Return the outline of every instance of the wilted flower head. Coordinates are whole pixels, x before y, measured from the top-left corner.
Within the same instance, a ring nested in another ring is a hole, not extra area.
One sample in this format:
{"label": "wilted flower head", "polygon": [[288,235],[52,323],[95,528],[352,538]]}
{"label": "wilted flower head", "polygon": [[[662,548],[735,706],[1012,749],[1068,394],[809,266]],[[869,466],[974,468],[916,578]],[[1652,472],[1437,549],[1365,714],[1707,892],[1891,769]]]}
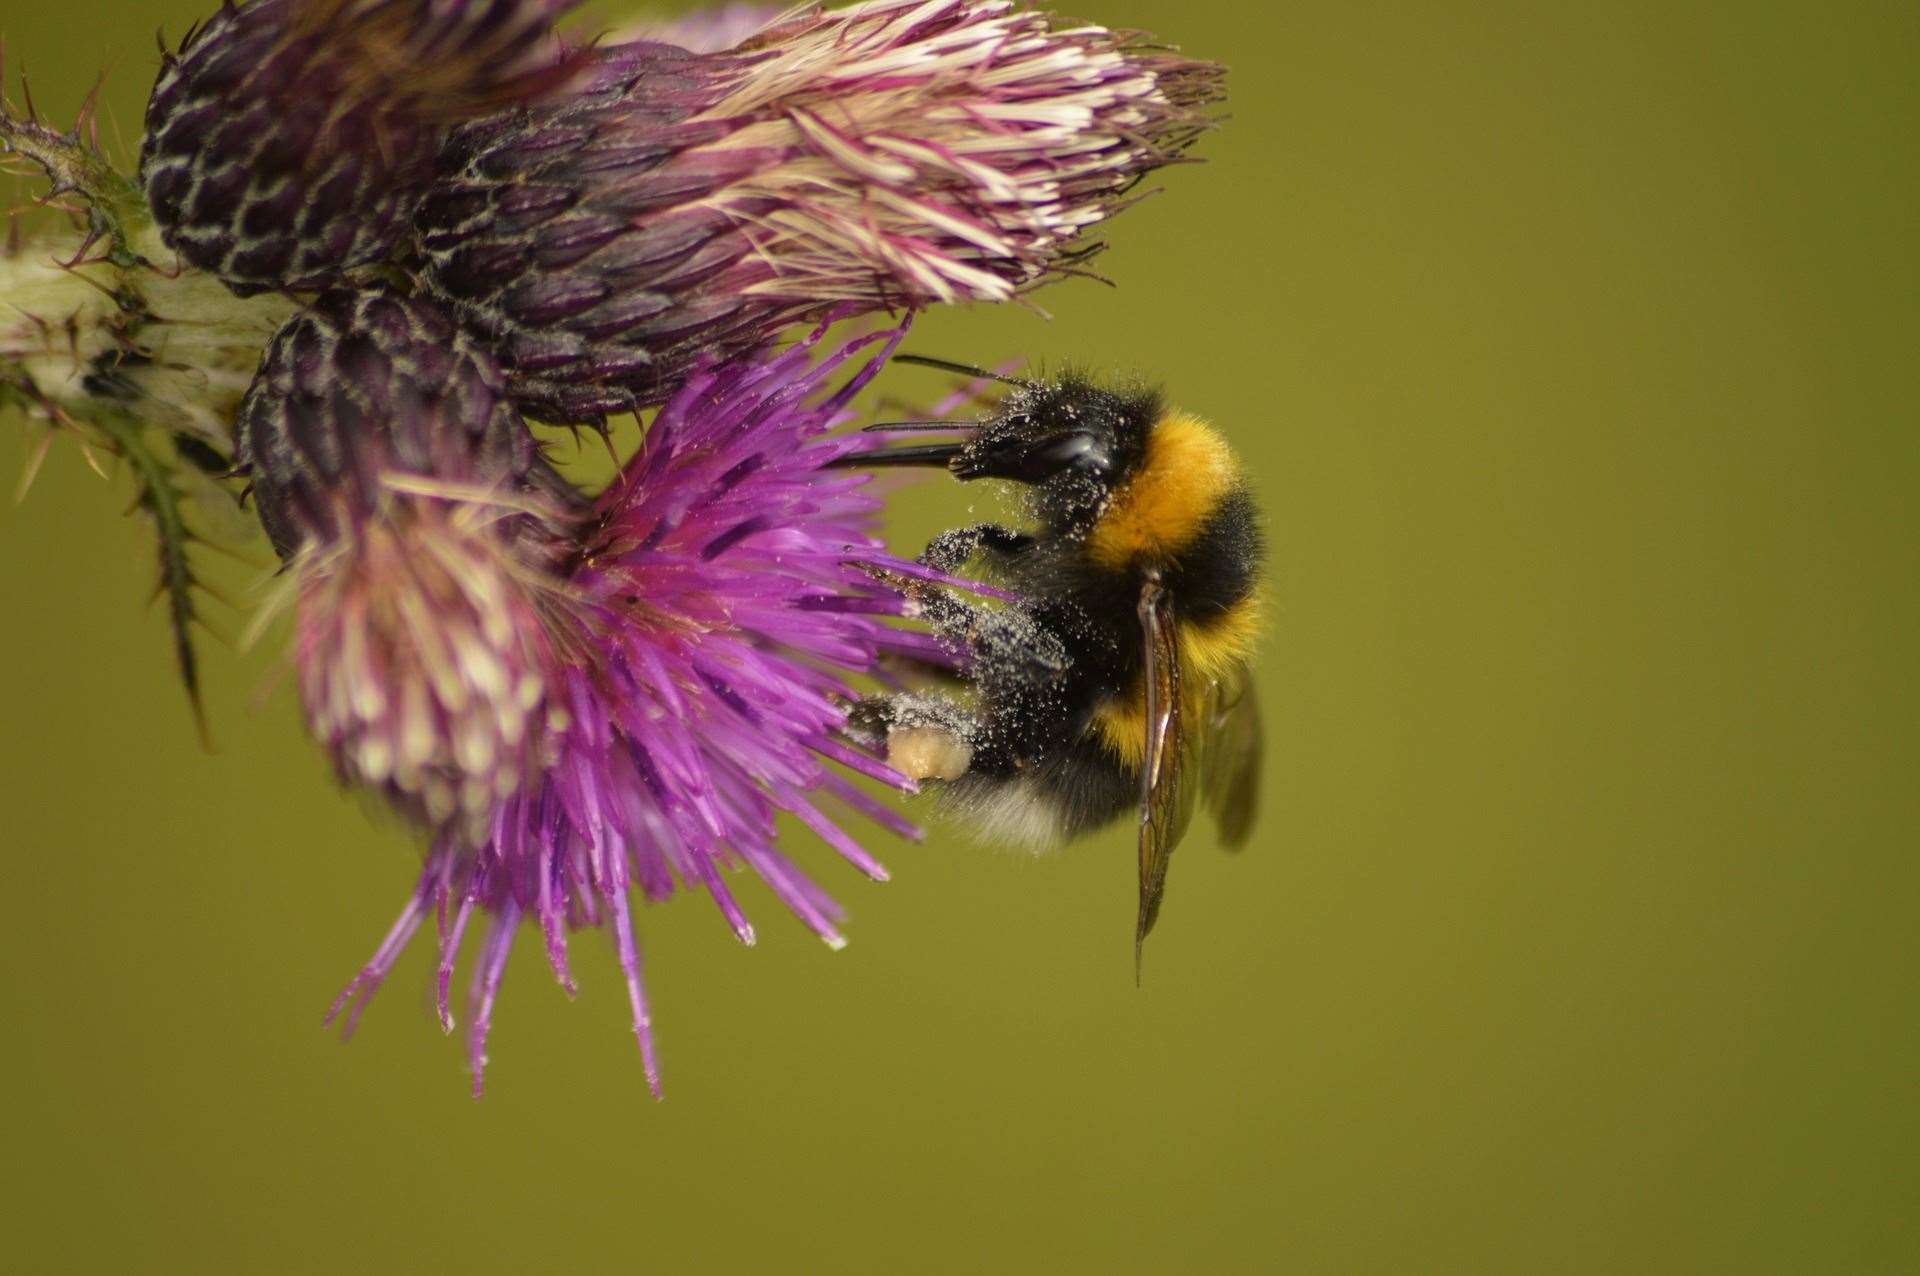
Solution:
{"label": "wilted flower head", "polygon": [[562,48],[550,29],[555,18],[579,0],[245,0],[223,8],[166,56],[148,105],[140,168],[145,191],[166,242],[191,265],[218,275],[238,292],[327,285],[347,269],[385,258],[403,234],[449,124],[555,88],[573,74],[580,55]]}
{"label": "wilted flower head", "polygon": [[969,300],[1002,300],[1084,255],[1083,232],[1113,213],[1138,177],[1174,159],[1206,124],[1200,108],[1217,96],[1217,70],[1098,27],[1057,28],[1049,18],[999,0],[873,0],[842,10],[803,9],[723,53],[698,54],[655,42],[607,47],[565,101],[473,122],[456,130],[443,157],[444,177],[422,206],[417,226],[425,284],[499,348],[523,408],[552,419],[586,420],[663,398],[698,353],[746,349],[801,316]]}
{"label": "wilted flower head", "polygon": [[241,409],[237,443],[263,523],[290,568],[298,681],[309,728],[330,753],[343,780],[380,787],[407,813],[432,826],[482,827],[494,804],[536,773],[545,755],[547,730],[565,716],[554,697],[569,618],[553,573],[570,550],[570,490],[544,463],[506,392],[498,365],[431,304],[382,293],[335,290],[289,321],[275,337]]}
{"label": "wilted flower head", "polygon": [[704,888],[743,942],[754,932],[726,885],[724,870],[746,866],[829,945],[840,946],[838,907],[775,847],[775,815],[788,811],[869,877],[886,874],[822,803],[826,798],[904,835],[917,830],[850,782],[847,770],[904,788],[908,781],[841,739],[852,673],[868,670],[883,649],[936,656],[929,637],[889,627],[903,602],[861,565],[897,566],[873,535],[878,503],[862,491],[862,477],[819,466],[866,444],[858,435],[828,435],[852,395],[880,366],[876,356],[836,390],[830,377],[874,336],[814,363],[810,347],[752,354],[696,370],[652,422],[640,450],[592,507],[559,591],[582,647],[561,667],[552,699],[565,709],[542,774],[493,806],[484,837],[452,825],[437,836],[414,894],[385,942],[335,1006],[356,1015],[425,915],[442,916],[438,993],[443,1020],[460,939],[476,910],[492,917],[473,975],[468,1044],[477,1089],[495,993],[518,925],[536,920],[557,978],[571,989],[565,939],[568,928],[604,924],[613,934],[650,1086],[658,1078],[629,894],[660,901],[682,886]]}

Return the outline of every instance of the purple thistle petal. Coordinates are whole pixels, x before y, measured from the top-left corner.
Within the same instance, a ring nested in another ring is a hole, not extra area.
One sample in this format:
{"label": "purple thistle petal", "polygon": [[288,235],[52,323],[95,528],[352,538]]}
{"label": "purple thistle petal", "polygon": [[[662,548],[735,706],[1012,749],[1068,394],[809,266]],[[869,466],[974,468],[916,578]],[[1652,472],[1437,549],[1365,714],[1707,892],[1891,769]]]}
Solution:
{"label": "purple thistle petal", "polygon": [[555,890],[565,888],[551,846],[542,846],[538,860],[539,884],[536,912],[542,930],[550,967],[557,981],[570,998],[577,994],[577,983],[571,971],[567,950],[566,931]]}
{"label": "purple thistle petal", "polygon": [[836,922],[843,916],[842,910],[784,857],[769,846],[750,844],[743,849],[748,863],[788,909],[792,912],[833,950],[845,948],[847,942],[837,929]]}
{"label": "purple thistle petal", "polygon": [[342,1040],[350,1039],[367,1004],[415,933],[425,916],[427,903],[432,893],[434,869],[430,867],[422,873],[420,885],[390,929],[373,955],[338,995],[323,1017],[323,1026],[332,1024],[346,1010],[345,1018],[340,1020]]}
{"label": "purple thistle petal", "polygon": [[634,1031],[641,1055],[647,1085],[655,1100],[663,1097],[652,1029],[652,1020],[641,976],[640,961],[626,895],[622,892],[610,899],[617,957],[627,990]]}
{"label": "purple thistle petal", "polygon": [[469,1015],[468,1057],[472,1080],[472,1094],[477,1100],[482,1095],[485,1066],[487,1062],[485,1047],[491,1028],[493,1007],[520,918],[519,907],[510,900],[503,905],[490,924],[482,954],[473,971]]}
{"label": "purple thistle petal", "polygon": [[891,880],[889,872],[842,829],[796,792],[787,791],[782,794],[782,804],[804,824],[852,865],[872,880],[882,883]]}
{"label": "purple thistle petal", "polygon": [[839,774],[829,774],[823,785],[823,789],[868,819],[888,829],[904,839],[916,842],[924,840],[925,830],[895,810],[855,787]]}
{"label": "purple thistle petal", "polygon": [[458,909],[450,925],[443,930],[440,937],[439,958],[435,978],[435,1007],[443,1031],[451,1034],[456,1023],[450,1009],[450,992],[460,944],[479,898],[470,890],[463,890]]}
{"label": "purple thistle petal", "polygon": [[916,786],[914,781],[875,759],[867,757],[856,750],[834,739],[823,737],[809,740],[810,748],[851,770],[905,792],[913,792]]}

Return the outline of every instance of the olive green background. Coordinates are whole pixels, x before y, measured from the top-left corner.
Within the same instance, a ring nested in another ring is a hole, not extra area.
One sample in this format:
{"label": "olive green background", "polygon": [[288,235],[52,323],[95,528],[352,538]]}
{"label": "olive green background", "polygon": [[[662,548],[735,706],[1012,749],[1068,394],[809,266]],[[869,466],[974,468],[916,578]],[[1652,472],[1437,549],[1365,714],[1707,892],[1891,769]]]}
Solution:
{"label": "olive green background", "polygon": [[[943,833],[916,847],[876,839],[896,880],[872,886],[812,844],[800,856],[854,910],[849,951],[831,954],[748,886],[763,942],[742,950],[697,897],[642,914],[669,1098],[647,1099],[613,962],[593,935],[576,945],[583,993],[569,1005],[528,943],[509,972],[481,1103],[425,1008],[426,948],[411,950],[349,1047],[320,1031],[319,1013],[398,910],[413,876],[410,838],[332,786],[267,652],[207,652],[216,755],[197,750],[154,612],[147,535],[72,448],[59,447],[25,506],[0,508],[0,781],[9,903],[0,939],[3,1248],[18,1270],[1107,1272],[1912,1271],[1917,1184],[1915,521],[1917,12],[1911,4],[1096,3],[1086,17],[1147,28],[1233,67],[1232,118],[1157,197],[1115,223],[1106,274],[1043,293],[1052,322],[1009,308],[927,316],[913,344],[958,358],[1071,357],[1163,375],[1178,401],[1222,423],[1256,475],[1272,538],[1272,626],[1259,666],[1270,739],[1257,844],[1228,858],[1201,827],[1179,853],[1142,988],[1131,980],[1132,850],[1123,830],[1038,861]],[[103,61],[113,115],[130,138],[154,63],[152,27],[178,32],[206,3],[7,0],[0,24],[48,108],[67,113]],[[972,495],[919,487],[902,544],[962,515]],[[27,450],[12,419],[0,423],[7,471]],[[886,385],[912,396],[939,382],[902,368]]]}

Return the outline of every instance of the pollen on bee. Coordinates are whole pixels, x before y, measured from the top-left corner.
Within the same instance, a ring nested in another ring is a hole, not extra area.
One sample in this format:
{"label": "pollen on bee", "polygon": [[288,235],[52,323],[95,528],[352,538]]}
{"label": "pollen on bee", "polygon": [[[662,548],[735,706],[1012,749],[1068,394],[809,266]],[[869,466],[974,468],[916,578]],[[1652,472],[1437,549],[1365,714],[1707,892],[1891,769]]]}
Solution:
{"label": "pollen on bee", "polygon": [[973,757],[973,747],[958,735],[942,727],[933,725],[896,727],[888,732],[888,766],[916,781],[932,780],[953,781],[966,774]]}

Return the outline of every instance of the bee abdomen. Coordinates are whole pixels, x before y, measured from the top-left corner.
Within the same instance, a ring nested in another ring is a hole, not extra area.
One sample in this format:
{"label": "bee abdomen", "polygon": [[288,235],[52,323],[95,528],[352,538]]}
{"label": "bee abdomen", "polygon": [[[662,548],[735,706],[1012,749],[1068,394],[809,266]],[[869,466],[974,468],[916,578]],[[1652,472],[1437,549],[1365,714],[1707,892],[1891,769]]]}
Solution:
{"label": "bee abdomen", "polygon": [[1041,852],[1103,827],[1136,807],[1139,772],[1112,755],[1096,740],[1088,739],[1032,759],[1028,765],[1008,775],[973,772],[942,788],[942,805],[985,841],[1018,845]]}

